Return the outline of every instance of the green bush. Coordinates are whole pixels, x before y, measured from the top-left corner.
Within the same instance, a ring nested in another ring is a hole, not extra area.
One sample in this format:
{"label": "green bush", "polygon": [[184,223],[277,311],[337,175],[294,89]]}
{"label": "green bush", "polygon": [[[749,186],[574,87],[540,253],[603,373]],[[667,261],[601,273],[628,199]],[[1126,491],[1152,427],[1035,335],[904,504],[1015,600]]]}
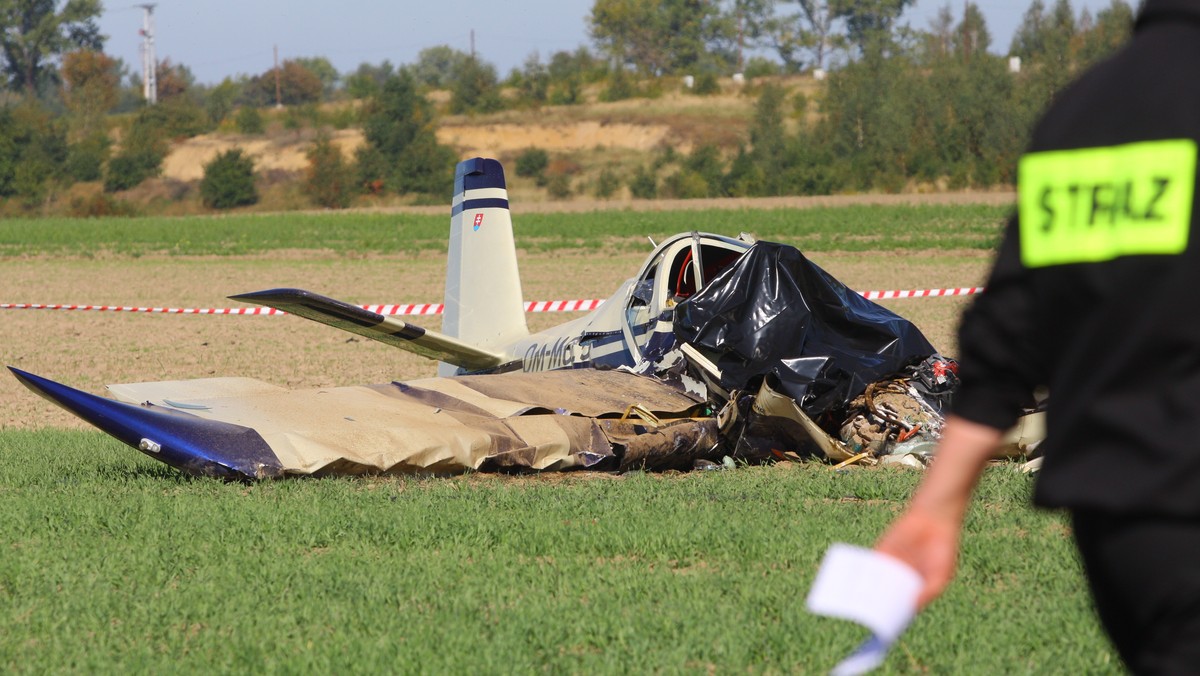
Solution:
{"label": "green bush", "polygon": [[629,182],[629,186],[631,193],[634,198],[645,199],[653,199],[657,197],[657,178],[654,169],[649,167],[640,167]]}
{"label": "green bush", "polygon": [[28,146],[22,154],[14,175],[13,184],[16,193],[26,207],[35,207],[44,202],[50,194],[54,183],[60,178],[62,155],[55,147]]}
{"label": "green bush", "polygon": [[797,118],[803,120],[807,114],[809,106],[809,97],[803,92],[798,91],[793,95],[792,100],[793,115]]}
{"label": "green bush", "polygon": [[76,143],[69,146],[66,161],[66,171],[75,181],[99,181],[103,176],[103,167],[108,158],[111,142],[104,133],[95,133],[84,138]]}
{"label": "green bush", "polygon": [[537,179],[540,186],[544,181],[544,174],[549,162],[549,155],[544,149],[532,147],[521,152],[516,159],[515,170],[517,176]]}
{"label": "green bush", "polygon": [[304,124],[304,118],[300,113],[297,108],[293,106],[286,109],[284,113],[282,126],[286,130],[292,131],[300,129]]}
{"label": "green bush", "polygon": [[581,85],[578,79],[571,78],[551,87],[549,95],[549,102],[553,105],[573,105],[581,103],[583,100]]}
{"label": "green bush", "polygon": [[416,84],[409,72],[403,71],[386,79],[378,94],[367,102],[363,110],[363,133],[366,143],[357,151],[359,183],[371,190],[384,189],[398,194],[419,193],[441,196],[452,182],[456,156],[453,150],[437,142],[434,112],[429,101],[417,91]]}
{"label": "green bush", "polygon": [[307,153],[308,164],[305,180],[306,192],[313,203],[321,207],[339,209],[349,206],[353,196],[353,179],[351,170],[345,161],[340,148],[332,143],[327,134],[320,134]]}
{"label": "green bush", "polygon": [[562,172],[549,177],[546,185],[548,193],[552,199],[560,200],[569,198],[572,193],[570,176]]}
{"label": "green bush", "polygon": [[498,78],[495,69],[492,65],[473,58],[468,58],[453,69],[452,79],[450,83],[451,95],[449,106],[450,112],[455,114],[470,113],[488,113],[503,109],[503,101],[499,94]]}
{"label": "green bush", "polygon": [[318,107],[312,103],[306,103],[289,106],[284,113],[284,128],[290,130],[294,130],[306,127],[316,127],[320,125],[321,121],[321,116]]}
{"label": "green bush", "polygon": [[623,100],[635,97],[638,92],[633,76],[626,69],[618,67],[610,74],[605,87],[600,94],[600,101],[611,102]]}
{"label": "green bush", "polygon": [[356,151],[354,164],[352,164],[356,185],[361,192],[371,195],[382,195],[385,191],[385,182],[384,178],[390,171],[390,165],[387,159],[379,149],[367,146],[362,146]]}
{"label": "green bush", "polygon": [[673,146],[668,144],[663,144],[659,146],[652,163],[652,166],[655,171],[667,165],[678,161],[678,154]]}
{"label": "green bush", "polygon": [[780,68],[777,63],[767,58],[759,56],[749,58],[744,69],[744,75],[747,80],[760,77],[776,75],[780,74]]}
{"label": "green bush", "polygon": [[235,102],[241,91],[241,87],[227,77],[219,84],[208,89],[207,94],[204,99],[204,108],[210,124],[214,128],[220,125],[231,113]]}
{"label": "green bush", "polygon": [[708,197],[710,193],[709,185],[703,176],[695,171],[687,169],[682,169],[664,179],[663,186],[663,193],[669,197],[683,199],[692,199]]}
{"label": "green bush", "polygon": [[11,196],[14,192],[12,184],[22,145],[16,134],[17,126],[11,110],[0,108],[0,198]]}
{"label": "green bush", "polygon": [[546,102],[549,94],[550,76],[547,67],[542,64],[536,52],[526,59],[523,70],[513,70],[513,83],[522,101],[531,106],[538,106]]}
{"label": "green bush", "polygon": [[722,177],[722,185],[724,193],[733,197],[759,196],[768,194],[767,175],[763,167],[756,162],[756,158],[742,146],[731,164],[729,172]]}
{"label": "green bush", "polygon": [[163,106],[151,106],[143,109],[136,115],[122,139],[120,151],[109,163],[104,186],[106,193],[133,188],[148,178],[158,175],[162,162],[168,151],[168,140],[177,130],[172,112],[157,110]]}
{"label": "green bush", "polygon": [[148,178],[157,175],[161,166],[162,157],[150,151],[130,152],[123,152],[110,160],[104,180],[104,189],[107,193],[130,189],[138,185]]}
{"label": "green bush", "polygon": [[223,209],[252,204],[258,202],[258,196],[254,181],[253,159],[245,154],[239,149],[233,149],[219,154],[211,161],[204,166],[204,175],[200,187],[202,201],[210,208]]}
{"label": "green bush", "polygon": [[719,149],[715,145],[705,144],[696,148],[686,159],[683,163],[683,168],[699,175],[710,188],[719,186],[724,173],[724,168]]}
{"label": "green bush", "polygon": [[346,129],[357,124],[359,120],[359,113],[357,109],[350,105],[342,105],[328,112],[323,118],[332,127],[339,130]]}
{"label": "green bush", "polygon": [[718,79],[715,73],[709,72],[705,72],[696,78],[692,92],[697,95],[710,95],[719,94],[721,90]]}
{"label": "green bush", "polygon": [[593,193],[597,198],[604,199],[610,198],[620,187],[620,179],[616,172],[610,168],[604,168],[597,178]]}
{"label": "green bush", "polygon": [[143,107],[136,116],[133,125],[156,131],[168,139],[192,137],[209,131],[212,126],[205,110],[186,96],[179,96],[152,106]]}
{"label": "green bush", "polygon": [[26,101],[13,108],[0,108],[0,197],[17,195],[25,206],[34,206],[43,203],[55,183],[65,178],[63,168],[68,152],[65,127],[53,118],[51,114],[35,101]]}
{"label": "green bush", "polygon": [[255,135],[264,133],[265,129],[265,124],[262,116],[258,108],[250,106],[243,106],[238,112],[235,118],[235,125],[239,133],[250,135]]}

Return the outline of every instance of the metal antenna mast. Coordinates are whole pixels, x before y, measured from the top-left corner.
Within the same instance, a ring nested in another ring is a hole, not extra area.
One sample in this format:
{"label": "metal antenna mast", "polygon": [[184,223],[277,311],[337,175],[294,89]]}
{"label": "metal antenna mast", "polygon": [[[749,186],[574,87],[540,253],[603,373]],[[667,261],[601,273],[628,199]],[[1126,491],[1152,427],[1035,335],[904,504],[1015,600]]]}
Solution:
{"label": "metal antenna mast", "polygon": [[143,27],[140,33],[143,38],[142,48],[143,74],[143,91],[144,97],[148,104],[153,105],[157,100],[157,81],[156,72],[157,62],[155,53],[153,9],[157,6],[154,3],[136,5],[144,9]]}

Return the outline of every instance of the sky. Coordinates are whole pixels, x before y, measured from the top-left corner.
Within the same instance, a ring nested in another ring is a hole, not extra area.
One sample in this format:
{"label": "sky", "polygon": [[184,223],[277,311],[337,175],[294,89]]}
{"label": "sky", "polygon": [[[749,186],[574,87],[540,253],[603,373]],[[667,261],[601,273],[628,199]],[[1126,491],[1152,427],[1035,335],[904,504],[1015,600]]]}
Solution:
{"label": "sky", "polygon": [[[342,74],[353,70],[362,62],[377,64],[389,59],[395,65],[414,62],[422,48],[444,44],[469,52],[473,33],[476,53],[497,67],[502,77],[536,51],[545,59],[552,53],[591,44],[586,19],[595,0],[353,0],[346,2],[302,0],[158,0],[154,12],[157,56],[189,67],[199,83],[214,84],[228,76],[261,74],[273,66],[273,50],[277,45],[280,59],[326,56]],[[107,2],[99,23],[107,38],[105,52],[122,59],[132,72],[141,73],[140,47],[143,11],[138,5]],[[1030,0],[974,0],[986,16],[995,52],[1004,53]],[[900,19],[914,28],[927,29],[938,10],[948,4],[961,19],[962,1],[920,0]],[[1087,6],[1093,14],[1109,5],[1110,0],[1071,0],[1077,11]]]}

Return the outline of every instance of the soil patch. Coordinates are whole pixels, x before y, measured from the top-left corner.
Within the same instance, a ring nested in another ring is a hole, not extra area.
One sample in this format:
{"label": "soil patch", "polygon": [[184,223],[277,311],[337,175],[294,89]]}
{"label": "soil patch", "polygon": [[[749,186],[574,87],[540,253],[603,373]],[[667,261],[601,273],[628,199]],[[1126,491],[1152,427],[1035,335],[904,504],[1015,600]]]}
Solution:
{"label": "soil patch", "polygon": [[[174,146],[163,162],[162,173],[163,177],[185,181],[200,181],[203,177],[205,164],[209,163],[220,153],[239,148],[255,160],[255,171],[281,170],[291,172],[301,172],[307,165],[306,153],[313,140],[312,131],[305,133],[289,134],[271,137],[218,134],[207,134],[189,138]],[[364,141],[361,131],[356,129],[332,131],[331,142],[340,148],[349,158]]]}
{"label": "soil patch", "polygon": [[[554,152],[590,150],[600,148],[616,148],[649,151],[669,138],[670,126],[662,124],[641,124],[609,123],[591,120],[544,125],[505,123],[438,127],[437,132],[438,141],[456,149],[460,157],[507,155],[532,147]],[[207,134],[189,138],[174,146],[163,162],[162,173],[163,177],[185,181],[197,181],[203,178],[204,166],[222,152],[238,148],[254,159],[256,171],[282,170],[297,173],[307,167],[307,151],[315,138],[311,130],[269,137],[221,134]],[[366,142],[359,128],[332,131],[331,140],[349,158]]]}
{"label": "soil patch", "polygon": [[595,121],[583,121],[574,123],[547,125],[509,124],[488,124],[477,126],[441,126],[437,131],[438,141],[456,147],[463,157],[481,156],[495,157],[534,147],[549,151],[586,150],[600,148],[620,148],[648,151],[663,143],[669,136],[670,127],[660,124],[640,124],[606,123]]}

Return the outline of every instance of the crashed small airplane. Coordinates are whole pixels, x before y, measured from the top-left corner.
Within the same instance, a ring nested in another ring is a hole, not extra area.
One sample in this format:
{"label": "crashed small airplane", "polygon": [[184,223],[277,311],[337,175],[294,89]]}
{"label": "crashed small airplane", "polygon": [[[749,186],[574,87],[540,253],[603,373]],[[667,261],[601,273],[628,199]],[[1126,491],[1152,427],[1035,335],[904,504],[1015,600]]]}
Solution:
{"label": "crashed small airplane", "polygon": [[[231,296],[235,300],[269,306],[440,361],[438,377],[405,382],[296,391],[248,378],[220,378],[110,385],[107,399],[10,367],[27,387],[123,442],[186,473],[244,480],[310,475],[595,469],[688,469],[722,460],[812,457],[869,463],[891,454],[926,457],[941,428],[941,410],[956,384],[953,361],[940,357],[912,323],[850,291],[790,246],[703,233],[678,234],[657,245],[637,273],[591,314],[535,334],[527,329],[504,173],[498,161],[475,157],[456,166],[442,331],[437,332],[305,290],[275,289]],[[1023,435],[1026,444],[1039,433],[1033,428]]]}

